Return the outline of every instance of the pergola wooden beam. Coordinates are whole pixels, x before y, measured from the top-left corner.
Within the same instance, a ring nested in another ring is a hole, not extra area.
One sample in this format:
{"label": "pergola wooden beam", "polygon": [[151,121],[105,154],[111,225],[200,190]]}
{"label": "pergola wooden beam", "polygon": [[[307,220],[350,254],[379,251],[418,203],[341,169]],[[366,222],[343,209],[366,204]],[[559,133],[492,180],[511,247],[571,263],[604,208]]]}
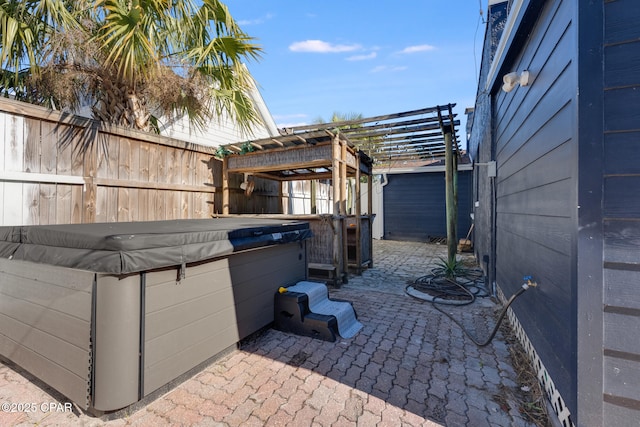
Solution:
{"label": "pergola wooden beam", "polygon": [[404,117],[408,117],[417,115],[433,113],[437,111],[437,107],[431,107],[427,108],[392,114],[369,117],[361,119],[333,122],[321,124],[308,125],[284,128],[289,132],[302,131],[314,129],[330,129],[347,126],[360,124],[364,123],[388,120],[392,120]]}

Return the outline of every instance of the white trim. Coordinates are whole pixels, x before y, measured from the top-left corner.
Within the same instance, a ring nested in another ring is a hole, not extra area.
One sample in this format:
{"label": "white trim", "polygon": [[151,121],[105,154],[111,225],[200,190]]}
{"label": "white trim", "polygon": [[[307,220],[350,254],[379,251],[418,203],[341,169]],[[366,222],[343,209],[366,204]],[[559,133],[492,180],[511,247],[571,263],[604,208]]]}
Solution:
{"label": "white trim", "polygon": [[507,52],[507,41],[512,33],[517,30],[515,24],[524,3],[524,0],[514,0],[508,14],[504,29],[489,71],[486,82],[485,90],[487,91],[490,89],[489,85],[495,80],[495,76],[498,71],[497,68],[502,61]]}
{"label": "white trim", "polygon": [[[384,174],[382,175],[391,174],[419,173],[424,173],[445,172],[445,166],[421,166],[419,167],[393,168],[379,169],[374,168],[373,174]],[[458,171],[469,171],[473,170],[473,164],[462,164],[458,166]]]}
{"label": "white trim", "polygon": [[84,185],[85,181],[84,177],[80,176],[45,174],[39,173],[17,172],[0,171],[0,181],[7,181],[31,183],[35,182],[61,184],[69,184]]}
{"label": "white trim", "polygon": [[[545,393],[547,400],[556,416],[557,420],[549,419],[554,424],[560,424],[563,426],[576,427],[571,418],[571,414],[564,400],[556,386],[547,369],[543,363],[516,315],[510,306],[507,311],[507,317],[515,335],[529,358],[531,365],[536,372],[538,381]],[[498,285],[498,297],[503,304],[507,304],[507,300],[501,288]],[[548,416],[552,417],[551,412]]]}

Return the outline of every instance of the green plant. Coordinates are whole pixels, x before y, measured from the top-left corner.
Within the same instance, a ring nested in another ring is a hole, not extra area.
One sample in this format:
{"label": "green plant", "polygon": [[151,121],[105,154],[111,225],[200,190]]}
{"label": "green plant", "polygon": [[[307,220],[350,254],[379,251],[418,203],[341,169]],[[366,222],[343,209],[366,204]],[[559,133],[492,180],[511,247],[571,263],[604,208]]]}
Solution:
{"label": "green plant", "polygon": [[137,0],[0,0],[0,95],[61,110],[77,111],[89,104],[95,119],[107,123],[148,131],[154,130],[154,116],[169,118],[186,116],[194,126],[202,128],[212,119],[226,115],[235,120],[242,131],[249,131],[260,119],[248,93],[255,85],[244,63],[260,57],[261,49],[240,27],[220,0],[147,1]]}
{"label": "green plant", "polygon": [[246,153],[253,152],[255,149],[253,145],[252,146],[250,141],[249,141],[242,143],[240,155],[241,154],[245,154]]}
{"label": "green plant", "polygon": [[232,152],[223,146],[218,146],[215,153],[215,157],[219,158],[223,158],[226,156],[230,154],[232,154]]}
{"label": "green plant", "polygon": [[441,258],[439,262],[435,262],[437,267],[433,269],[434,273],[445,276],[450,278],[455,276],[461,274],[464,269],[462,263],[455,258],[448,260]]}

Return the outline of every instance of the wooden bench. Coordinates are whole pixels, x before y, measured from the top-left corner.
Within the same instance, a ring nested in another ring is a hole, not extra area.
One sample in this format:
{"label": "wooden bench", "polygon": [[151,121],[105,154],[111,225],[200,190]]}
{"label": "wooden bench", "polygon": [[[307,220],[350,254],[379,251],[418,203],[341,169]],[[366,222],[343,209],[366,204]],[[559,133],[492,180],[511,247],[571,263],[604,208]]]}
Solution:
{"label": "wooden bench", "polygon": [[312,278],[321,280],[326,281],[331,284],[335,287],[339,287],[339,283],[338,278],[336,272],[336,267],[330,264],[316,263],[308,263],[309,277]]}

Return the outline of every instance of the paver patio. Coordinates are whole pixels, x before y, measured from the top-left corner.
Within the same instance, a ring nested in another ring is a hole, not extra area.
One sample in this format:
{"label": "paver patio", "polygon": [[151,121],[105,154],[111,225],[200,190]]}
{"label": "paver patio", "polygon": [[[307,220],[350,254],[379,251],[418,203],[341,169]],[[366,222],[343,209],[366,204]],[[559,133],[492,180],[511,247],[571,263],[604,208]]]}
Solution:
{"label": "paver patio", "polygon": [[[510,363],[508,347],[500,331],[488,346],[478,347],[448,318],[428,303],[409,297],[404,291],[407,283],[425,274],[446,252],[446,246],[421,243],[374,241],[374,267],[351,279],[342,288],[329,290],[332,297],[352,301],[364,328],[353,338],[327,342],[268,329],[243,342],[240,348],[225,356],[171,390],[131,414],[112,420],[94,418],[75,409],[69,411],[64,407],[43,411],[43,403],[67,403],[66,399],[18,368],[0,364],[0,402],[5,403],[34,403],[35,410],[28,412],[0,412],[0,426],[50,425],[115,426],[125,425],[264,426],[420,426],[534,426],[518,412],[516,374]],[[488,298],[481,298],[471,305],[451,310],[466,324],[474,326],[478,335],[487,336],[495,322],[490,314],[494,306]]]}

